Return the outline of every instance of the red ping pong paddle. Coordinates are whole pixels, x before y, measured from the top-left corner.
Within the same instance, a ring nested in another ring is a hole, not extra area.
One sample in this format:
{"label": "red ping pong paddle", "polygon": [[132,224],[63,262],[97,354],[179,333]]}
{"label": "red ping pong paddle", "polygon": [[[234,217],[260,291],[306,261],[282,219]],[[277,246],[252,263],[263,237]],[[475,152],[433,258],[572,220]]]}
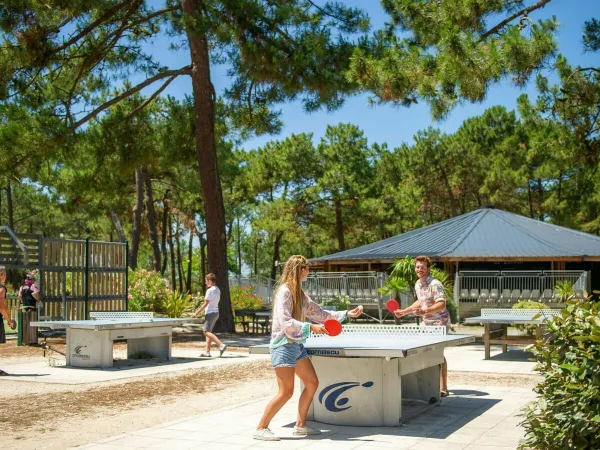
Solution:
{"label": "red ping pong paddle", "polygon": [[386,303],[386,307],[389,312],[394,313],[394,311],[398,310],[400,307],[399,303],[395,300],[391,299]]}
{"label": "red ping pong paddle", "polygon": [[324,325],[330,337],[331,336],[335,336],[339,335],[342,331],[342,326],[340,322],[336,320],[332,319],[331,319],[324,322]]}

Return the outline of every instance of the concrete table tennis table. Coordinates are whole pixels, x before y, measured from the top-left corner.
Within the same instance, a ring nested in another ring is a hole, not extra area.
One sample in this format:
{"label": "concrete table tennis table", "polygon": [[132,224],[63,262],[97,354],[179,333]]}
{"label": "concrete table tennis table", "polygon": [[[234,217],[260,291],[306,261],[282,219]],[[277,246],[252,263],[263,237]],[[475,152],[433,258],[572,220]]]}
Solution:
{"label": "concrete table tennis table", "polygon": [[[474,336],[446,334],[446,327],[434,327],[379,325],[344,325],[342,333],[335,337],[311,334],[304,345],[315,368],[319,381],[319,386],[309,411],[308,419],[329,424],[363,426],[399,426],[404,421],[440,402],[440,366],[443,361],[445,347],[474,342]],[[269,353],[268,344],[250,347],[250,354]]]}
{"label": "concrete table tennis table", "polygon": [[[481,309],[481,316],[469,318],[465,319],[465,323],[478,323],[484,326],[484,334],[483,338],[485,346],[485,360],[490,359],[491,348],[491,344],[502,344],[502,353],[506,353],[508,344],[515,345],[529,345],[542,338],[542,329],[547,321],[560,314],[560,310],[554,309]],[[508,338],[508,325],[536,325],[536,330],[535,339],[524,336],[513,338]]]}
{"label": "concrete table tennis table", "polygon": [[130,313],[126,312],[106,313],[93,313],[89,314],[97,320],[61,321],[42,321],[32,322],[31,326],[44,327],[54,329],[66,329],[66,362],[67,366],[91,368],[95,367],[108,368],[113,366],[113,340],[127,340],[127,351],[128,357],[142,353],[166,360],[171,360],[172,332],[172,327],[195,321],[198,319],[176,318],[153,318],[152,313]]}

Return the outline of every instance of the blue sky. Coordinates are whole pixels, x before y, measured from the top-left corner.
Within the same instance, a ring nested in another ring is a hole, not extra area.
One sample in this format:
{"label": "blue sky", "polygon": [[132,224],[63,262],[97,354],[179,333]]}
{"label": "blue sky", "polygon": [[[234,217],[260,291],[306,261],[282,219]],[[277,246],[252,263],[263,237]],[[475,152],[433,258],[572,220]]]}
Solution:
{"label": "blue sky", "polygon": [[[309,114],[305,113],[300,102],[294,102],[282,105],[282,120],[286,123],[280,135],[268,135],[257,137],[243,144],[244,148],[249,149],[260,146],[271,140],[284,138],[292,133],[313,132],[316,144],[328,126],[344,122],[354,123],[363,130],[370,143],[386,143],[392,148],[400,145],[404,142],[412,144],[414,134],[420,130],[432,126],[439,128],[448,133],[454,132],[465,119],[482,114],[488,108],[495,105],[503,105],[509,109],[516,109],[516,98],[524,92],[535,98],[536,94],[534,79],[523,89],[515,88],[508,79],[491,88],[484,102],[477,104],[465,104],[454,109],[446,120],[438,122],[432,120],[428,106],[424,102],[407,108],[402,108],[385,105],[369,106],[367,100],[367,94],[349,98],[342,108],[332,113],[322,111]],[[533,21],[555,15],[561,25],[557,39],[559,46],[559,52],[566,56],[572,65],[600,66],[600,54],[584,53],[582,44],[583,24],[592,17],[600,18],[600,0],[552,0],[543,10],[533,12],[530,16]],[[177,68],[189,64],[189,54],[185,51],[173,52],[168,50],[168,37],[154,44],[154,53],[162,63],[172,68]],[[372,28],[376,28],[384,23],[388,18],[377,0],[345,0],[344,3],[361,8],[367,12],[371,18]],[[178,98],[191,93],[191,82],[189,77],[180,77],[168,87],[165,92]],[[217,93],[221,92],[231,81],[226,74],[226,68],[222,66],[212,67],[211,74]],[[157,6],[163,3],[156,0]]]}

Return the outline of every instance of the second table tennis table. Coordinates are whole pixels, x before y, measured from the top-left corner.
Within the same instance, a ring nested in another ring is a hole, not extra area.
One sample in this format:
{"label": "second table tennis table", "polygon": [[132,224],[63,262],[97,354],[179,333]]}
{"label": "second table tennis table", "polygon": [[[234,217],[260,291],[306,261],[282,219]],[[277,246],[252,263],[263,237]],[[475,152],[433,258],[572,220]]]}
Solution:
{"label": "second table tennis table", "polygon": [[197,319],[177,318],[153,318],[152,313],[139,313],[121,312],[97,313],[91,312],[90,316],[96,316],[98,320],[56,321],[45,321],[31,322],[32,326],[56,329],[66,329],[66,365],[74,367],[93,367],[108,368],[113,366],[113,340],[127,340],[127,349],[128,357],[138,354],[147,354],[153,357],[167,360],[171,359],[172,327],[191,322],[197,322]]}
{"label": "second table tennis table", "polygon": [[[542,328],[546,323],[561,312],[557,309],[514,309],[498,308],[496,309],[481,309],[481,316],[469,318],[465,319],[465,323],[478,323],[484,326],[484,333],[483,337],[485,348],[485,360],[490,359],[491,355],[491,344],[501,344],[503,354],[507,351],[509,344],[514,345],[528,345],[542,338]],[[508,338],[508,325],[536,325],[535,339],[524,335],[514,338]]]}
{"label": "second table tennis table", "polygon": [[[474,336],[447,334],[446,327],[438,327],[379,325],[351,325],[343,325],[343,332],[335,337],[312,334],[304,344],[315,368],[319,381],[319,388],[316,393],[309,412],[309,419],[330,424],[364,426],[398,426],[411,416],[410,411],[421,411],[440,402],[440,366],[444,359],[444,351],[446,347],[474,342]],[[269,345],[250,347],[250,353],[257,354],[269,353]],[[409,404],[417,404],[416,408],[409,407]]]}

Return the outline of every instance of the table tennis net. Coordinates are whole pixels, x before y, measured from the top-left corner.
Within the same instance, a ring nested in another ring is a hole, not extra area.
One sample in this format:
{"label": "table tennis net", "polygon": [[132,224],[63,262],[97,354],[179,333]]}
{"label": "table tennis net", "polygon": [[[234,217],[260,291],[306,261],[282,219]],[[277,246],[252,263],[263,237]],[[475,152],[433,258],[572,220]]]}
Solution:
{"label": "table tennis net", "polygon": [[123,320],[142,321],[153,320],[153,312],[138,312],[116,311],[93,311],[89,313],[90,319],[95,320]]}
{"label": "table tennis net", "polygon": [[349,324],[342,326],[342,333],[336,337],[332,337],[325,334],[316,334],[311,332],[310,338],[322,338],[333,339],[341,337],[350,338],[419,338],[442,337],[446,335],[446,326],[428,326],[406,325],[399,326],[395,325],[381,325],[377,324],[367,325],[361,325]]}
{"label": "table tennis net", "polygon": [[494,317],[523,318],[530,318],[538,315],[541,317],[547,317],[545,318],[554,317],[560,315],[560,310],[556,309],[505,309],[500,308],[496,309],[481,309],[481,317]]}

